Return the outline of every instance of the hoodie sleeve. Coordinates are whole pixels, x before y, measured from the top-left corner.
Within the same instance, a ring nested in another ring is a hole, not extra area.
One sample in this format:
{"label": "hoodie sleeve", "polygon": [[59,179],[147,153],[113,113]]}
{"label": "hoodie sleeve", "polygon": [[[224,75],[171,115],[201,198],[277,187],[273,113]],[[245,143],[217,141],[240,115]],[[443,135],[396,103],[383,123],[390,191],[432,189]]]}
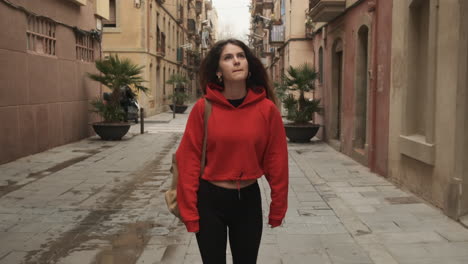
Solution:
{"label": "hoodie sleeve", "polygon": [[198,232],[199,228],[199,216],[197,206],[197,193],[199,185],[199,180],[201,167],[201,159],[204,130],[204,100],[200,99],[194,106],[190,113],[182,140],[176,152],[176,156],[179,173],[179,177],[177,187],[177,200],[181,216],[188,232]]}
{"label": "hoodie sleeve", "polygon": [[288,164],[288,154],[285,130],[281,116],[276,106],[272,105],[270,111],[269,120],[269,128],[268,143],[263,162],[264,162],[263,166],[266,178],[269,183],[271,190],[271,200],[269,216],[269,224],[273,227],[279,226],[284,218],[286,213],[288,201],[288,183],[289,179]]}

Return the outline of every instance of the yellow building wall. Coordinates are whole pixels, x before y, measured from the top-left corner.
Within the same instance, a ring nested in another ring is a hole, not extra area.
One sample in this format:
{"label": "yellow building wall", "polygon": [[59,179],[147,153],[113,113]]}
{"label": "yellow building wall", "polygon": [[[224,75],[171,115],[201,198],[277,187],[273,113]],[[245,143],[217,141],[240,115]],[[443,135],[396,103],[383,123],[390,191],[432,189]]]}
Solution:
{"label": "yellow building wall", "polygon": [[[127,57],[137,64],[145,66],[143,76],[146,81],[145,86],[151,90],[148,93],[139,95],[138,99],[141,106],[145,108],[146,115],[150,116],[167,110],[169,101],[166,97],[172,93],[172,86],[164,83],[174,73],[181,73],[187,75],[187,70],[183,68],[181,64],[177,63],[177,47],[187,43],[187,37],[182,27],[187,25],[188,11],[186,1],[178,0],[166,0],[162,6],[154,1],[142,1],[139,7],[135,6],[134,1],[122,0],[116,0],[116,14],[117,24],[115,28],[104,28],[103,47],[105,54],[116,53],[123,57]],[[159,26],[161,32],[165,33],[166,39],[165,52],[165,56],[161,58],[156,56],[157,46],[157,26]],[[176,10],[181,3],[184,10],[184,19],[182,24],[177,23],[176,19],[180,17]],[[194,5],[190,8],[194,16]]]}
{"label": "yellow building wall", "polygon": [[100,17],[105,19],[109,19],[109,0],[95,0],[96,15],[100,16]]}

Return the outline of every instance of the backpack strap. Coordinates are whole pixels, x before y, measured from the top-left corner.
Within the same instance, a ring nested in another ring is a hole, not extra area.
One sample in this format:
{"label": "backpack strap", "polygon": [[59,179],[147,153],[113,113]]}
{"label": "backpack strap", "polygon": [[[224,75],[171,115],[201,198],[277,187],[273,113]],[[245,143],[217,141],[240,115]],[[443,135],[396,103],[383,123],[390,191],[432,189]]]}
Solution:
{"label": "backpack strap", "polygon": [[210,101],[205,98],[207,97],[204,98],[205,102],[204,119],[204,133],[203,144],[202,153],[201,164],[200,177],[203,175],[205,166],[206,164],[206,149],[207,145],[208,127],[208,120],[212,110],[212,106]]}

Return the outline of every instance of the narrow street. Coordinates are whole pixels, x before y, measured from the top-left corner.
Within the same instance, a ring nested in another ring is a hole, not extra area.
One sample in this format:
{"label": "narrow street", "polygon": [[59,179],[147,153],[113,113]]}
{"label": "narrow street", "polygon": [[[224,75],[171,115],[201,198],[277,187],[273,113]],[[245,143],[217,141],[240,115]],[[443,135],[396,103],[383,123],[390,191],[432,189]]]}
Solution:
{"label": "narrow street", "polygon": [[[172,120],[172,113],[164,113],[146,120],[145,134],[139,135],[140,126],[135,124],[124,140],[117,142],[106,142],[94,137],[26,157],[0,166],[0,264],[31,263],[92,264],[201,263],[195,237],[185,231],[185,227],[167,211],[163,194],[170,184],[170,155],[175,151],[183,131],[189,111]],[[265,225],[258,263],[360,263],[393,264],[468,263],[468,230],[413,195],[400,189],[322,142],[316,141],[309,144],[289,144],[290,186],[289,207],[286,219],[282,227],[271,229]],[[259,182],[262,189],[264,216],[268,214],[269,192],[268,184],[263,177]]]}

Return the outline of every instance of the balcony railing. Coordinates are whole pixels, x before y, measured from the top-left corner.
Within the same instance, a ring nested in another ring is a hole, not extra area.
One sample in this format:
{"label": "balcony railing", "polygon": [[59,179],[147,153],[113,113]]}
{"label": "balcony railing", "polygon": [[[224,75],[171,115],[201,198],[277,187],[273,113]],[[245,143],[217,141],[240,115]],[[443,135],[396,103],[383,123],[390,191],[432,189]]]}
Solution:
{"label": "balcony railing", "polygon": [[275,43],[280,43],[284,42],[285,38],[285,29],[284,25],[272,25],[271,29],[270,38],[270,42]]}
{"label": "balcony railing", "polygon": [[330,22],[345,11],[346,7],[346,0],[311,0],[310,5],[311,8],[309,14],[310,18],[315,22]]}

